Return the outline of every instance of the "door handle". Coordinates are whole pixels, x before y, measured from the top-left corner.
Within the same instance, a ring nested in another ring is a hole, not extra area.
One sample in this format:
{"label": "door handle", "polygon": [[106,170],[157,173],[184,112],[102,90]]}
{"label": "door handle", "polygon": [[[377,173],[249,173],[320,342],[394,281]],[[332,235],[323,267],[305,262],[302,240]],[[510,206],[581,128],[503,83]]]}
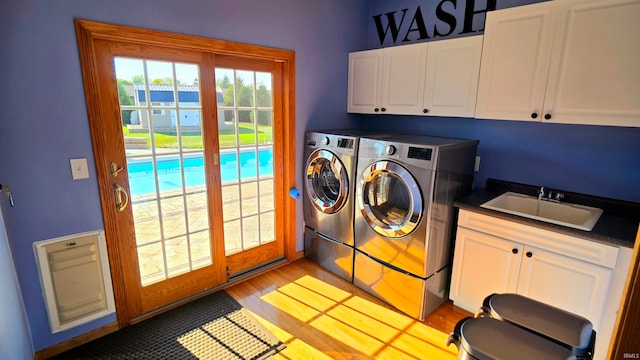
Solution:
{"label": "door handle", "polygon": [[127,206],[129,201],[129,197],[127,192],[125,188],[124,188],[118,184],[114,183],[113,187],[115,191],[115,201],[116,209],[120,212],[124,211],[124,210]]}

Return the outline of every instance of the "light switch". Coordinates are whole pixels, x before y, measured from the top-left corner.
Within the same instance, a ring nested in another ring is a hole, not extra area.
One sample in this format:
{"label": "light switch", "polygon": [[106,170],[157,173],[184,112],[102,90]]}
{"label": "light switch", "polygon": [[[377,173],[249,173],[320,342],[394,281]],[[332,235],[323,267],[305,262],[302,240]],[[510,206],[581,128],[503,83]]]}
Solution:
{"label": "light switch", "polygon": [[89,175],[87,163],[87,158],[80,158],[78,159],[70,159],[71,170],[72,172],[72,176],[74,180],[83,179],[89,178]]}

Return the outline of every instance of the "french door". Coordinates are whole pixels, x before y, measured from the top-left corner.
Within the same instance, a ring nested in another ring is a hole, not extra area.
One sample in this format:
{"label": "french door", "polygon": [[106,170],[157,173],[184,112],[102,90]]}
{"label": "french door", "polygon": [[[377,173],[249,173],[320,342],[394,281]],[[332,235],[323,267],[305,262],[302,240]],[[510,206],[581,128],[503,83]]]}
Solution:
{"label": "french door", "polygon": [[285,62],[267,58],[221,54],[211,50],[211,46],[181,47],[160,40],[154,44],[138,40],[141,31],[163,39],[169,34],[81,21],[77,21],[80,48],[83,55],[83,27],[106,26],[121,33],[122,40],[91,38],[90,59],[83,59],[85,86],[110,258],[114,282],[119,323],[125,325],[133,318],[211,288],[225,284],[232,278],[270,262],[292,256],[285,243],[289,230],[284,221],[290,212],[284,189],[292,183],[287,154],[288,150],[285,85]]}
{"label": "french door", "polygon": [[[275,196],[276,189],[282,194],[286,193],[282,184],[282,162],[284,158],[280,139],[276,135],[282,132],[281,121],[273,121],[282,117],[280,98],[272,96],[276,91],[281,92],[282,73],[280,64],[270,61],[241,59],[236,56],[216,55],[215,60],[215,75],[218,92],[217,99],[217,126],[221,175],[221,198],[223,202],[223,223],[226,265],[230,277],[239,274],[276,258],[282,257],[284,253],[282,228],[274,225],[284,221],[283,212],[274,210],[283,208],[282,199]],[[234,85],[226,87],[230,82]]]}

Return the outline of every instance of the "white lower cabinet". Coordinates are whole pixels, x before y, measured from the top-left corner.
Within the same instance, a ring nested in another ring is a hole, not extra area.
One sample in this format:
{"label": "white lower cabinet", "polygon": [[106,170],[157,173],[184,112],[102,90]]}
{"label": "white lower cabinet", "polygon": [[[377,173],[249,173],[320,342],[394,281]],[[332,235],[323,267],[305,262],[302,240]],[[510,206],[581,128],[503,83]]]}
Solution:
{"label": "white lower cabinet", "polygon": [[458,227],[456,238],[452,278],[450,292],[450,297],[456,305],[472,312],[477,311],[482,304],[484,298],[493,293],[511,293],[516,291],[523,246],[506,240],[468,229]]}
{"label": "white lower cabinet", "polygon": [[525,247],[522,258],[516,293],[563,309],[570,312],[583,316],[591,321],[595,328],[599,327],[609,290],[613,269],[607,268],[541,249],[529,247]]}
{"label": "white lower cabinet", "polygon": [[621,299],[622,286],[629,264],[629,251],[619,251],[618,247],[611,246],[464,210],[460,210],[455,245],[450,292],[450,297],[456,306],[475,313],[482,304],[484,298],[493,293],[517,293],[582,316],[590,320],[598,334],[596,346],[597,358],[604,358],[612,329],[610,317],[614,318]]}
{"label": "white lower cabinet", "polygon": [[450,296],[456,305],[472,312],[477,311],[485,297],[493,293],[517,293],[586,317],[596,326],[599,324],[602,312],[607,296],[613,270],[608,268],[549,251],[515,242],[458,226]]}

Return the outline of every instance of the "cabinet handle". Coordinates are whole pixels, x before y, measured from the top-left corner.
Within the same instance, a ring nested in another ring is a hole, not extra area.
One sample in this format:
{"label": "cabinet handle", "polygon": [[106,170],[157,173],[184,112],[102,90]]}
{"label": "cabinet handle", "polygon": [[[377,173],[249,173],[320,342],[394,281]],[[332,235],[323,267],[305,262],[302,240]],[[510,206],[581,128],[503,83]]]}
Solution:
{"label": "cabinet handle", "polygon": [[547,120],[550,120],[552,116],[550,115],[552,114],[545,114],[544,118]]}
{"label": "cabinet handle", "polygon": [[375,108],[374,111],[375,112],[379,112],[379,108]]}
{"label": "cabinet handle", "polygon": [[386,108],[382,107],[384,108],[381,108],[381,111],[384,112],[386,111]]}
{"label": "cabinet handle", "polygon": [[425,108],[424,110],[423,108],[423,113],[425,113],[425,114],[429,112],[429,110]]}
{"label": "cabinet handle", "polygon": [[515,249],[512,249],[512,253],[514,254],[518,254],[519,250],[517,248],[513,248]]}
{"label": "cabinet handle", "polygon": [[531,118],[534,119],[536,119],[538,116],[539,115],[535,112],[531,114]]}
{"label": "cabinet handle", "polygon": [[532,252],[528,251],[530,252],[526,252],[526,257],[531,258],[533,256]]}

